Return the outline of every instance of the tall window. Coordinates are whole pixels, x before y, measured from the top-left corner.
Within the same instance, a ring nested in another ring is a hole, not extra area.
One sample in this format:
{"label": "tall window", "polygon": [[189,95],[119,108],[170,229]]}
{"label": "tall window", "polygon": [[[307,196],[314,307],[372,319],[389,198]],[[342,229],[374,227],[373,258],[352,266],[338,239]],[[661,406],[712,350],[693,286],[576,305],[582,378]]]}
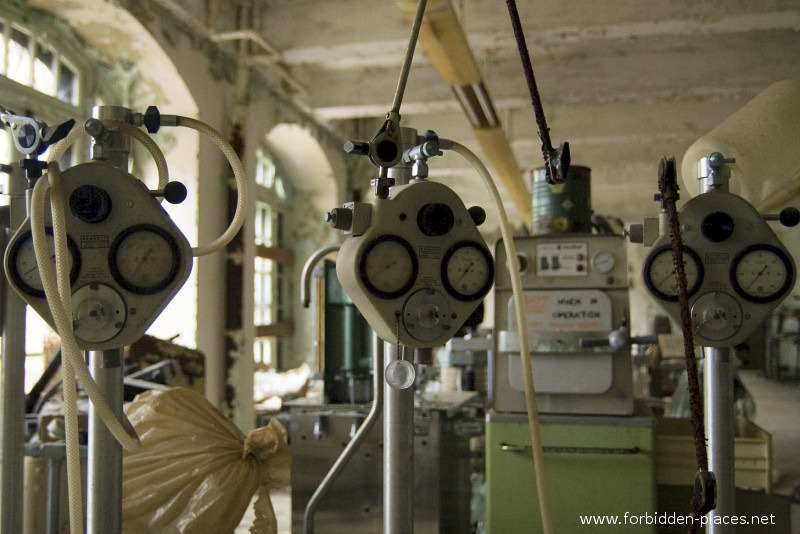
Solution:
{"label": "tall window", "polygon": [[[85,116],[87,111],[80,109],[82,76],[74,63],[63,54],[63,42],[48,43],[43,34],[17,20],[12,20],[11,15],[5,12],[0,14],[0,105],[19,114],[33,114],[34,118],[46,120],[51,126],[55,123],[43,117],[54,117],[56,121]],[[34,312],[28,307],[26,317],[26,354],[33,357],[26,358],[26,381],[37,380],[45,363],[41,357],[51,328]],[[0,125],[0,163],[15,165],[23,157],[15,151],[11,134]],[[7,175],[0,173],[3,195],[0,195],[0,204],[8,204]],[[73,163],[75,150],[71,149],[62,161]],[[47,32],[50,36],[58,32]]]}
{"label": "tall window", "polygon": [[[33,30],[0,15],[0,105],[20,114],[43,112],[52,116],[53,109],[61,110],[55,114],[60,120],[82,116],[79,107],[82,77],[70,61],[55,46],[51,46]],[[0,164],[14,163],[21,158],[14,149],[13,141],[8,131],[4,129],[0,131]],[[64,164],[74,163],[74,147],[70,147],[61,162]],[[0,177],[4,193],[8,192],[6,174]],[[33,89],[22,95],[25,91],[9,80]],[[0,204],[7,204],[8,198],[2,197]]]}
{"label": "tall window", "polygon": [[77,71],[56,49],[34,36],[33,32],[0,18],[0,74],[10,79],[71,105],[78,105],[79,92],[80,86]]}
{"label": "tall window", "polygon": [[288,349],[295,328],[292,321],[291,284],[291,267],[294,261],[294,254],[290,246],[290,237],[288,233],[292,191],[290,183],[281,175],[272,158],[265,148],[259,148],[256,153],[256,192],[255,227],[256,253],[254,269],[254,321],[256,328],[254,355],[256,363],[280,368],[283,355]]}

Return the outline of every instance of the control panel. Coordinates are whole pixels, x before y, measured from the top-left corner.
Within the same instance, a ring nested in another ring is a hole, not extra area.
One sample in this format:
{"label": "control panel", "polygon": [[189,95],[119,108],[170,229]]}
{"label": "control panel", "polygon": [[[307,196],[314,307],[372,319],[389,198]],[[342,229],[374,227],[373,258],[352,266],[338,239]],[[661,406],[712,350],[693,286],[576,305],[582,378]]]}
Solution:
{"label": "control panel", "polygon": [[[74,332],[81,350],[99,350],[127,346],[142,335],[187,279],[191,270],[192,256],[188,242],[144,184],[137,178],[103,161],[95,161],[71,167],[62,173],[66,223]],[[5,270],[11,285],[35,311],[53,327],[53,319],[47,302],[39,269],[34,253],[30,218],[27,218],[11,239],[5,254]],[[52,217],[48,212],[45,218],[47,241],[55,264]]]}
{"label": "control panel", "polygon": [[374,330],[382,339],[416,348],[426,348],[444,345],[470,317],[492,286],[494,275],[494,260],[477,228],[486,216],[481,208],[467,209],[459,197],[445,185],[415,178],[410,184],[390,187],[385,198],[377,198],[373,204],[349,203],[332,211],[330,217],[337,220],[335,226],[351,234],[342,244],[337,261],[337,274],[343,287]]}
{"label": "control panel", "polygon": [[[543,413],[611,415],[630,415],[633,410],[630,347],[628,328],[629,301],[626,244],[620,235],[561,233],[514,238],[518,257],[523,293],[523,302],[538,408]],[[498,412],[526,412],[526,406],[519,338],[509,272],[498,268],[495,279],[495,345],[490,364],[490,393],[492,408]],[[499,241],[495,250],[498,265],[506,262],[505,247]]]}
{"label": "control panel", "polygon": [[[792,289],[795,282],[795,265],[791,256],[761,215],[743,198],[720,189],[713,189],[687,201],[679,213],[679,219],[683,242],[682,257],[686,278],[692,328],[696,345],[712,347],[732,347],[744,341]],[[678,302],[678,283],[669,237],[666,233],[656,240],[644,263],[643,274],[645,286],[672,318],[680,324],[680,310]]]}

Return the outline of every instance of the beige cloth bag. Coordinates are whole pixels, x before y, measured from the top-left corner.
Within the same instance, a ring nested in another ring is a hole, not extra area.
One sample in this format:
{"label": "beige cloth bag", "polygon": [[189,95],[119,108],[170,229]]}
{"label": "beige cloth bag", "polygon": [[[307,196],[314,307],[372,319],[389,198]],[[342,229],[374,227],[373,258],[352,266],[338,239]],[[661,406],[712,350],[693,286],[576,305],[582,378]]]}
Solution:
{"label": "beige cloth bag", "polygon": [[289,485],[291,461],[285,428],[273,418],[267,426],[253,430],[246,436],[199,393],[186,388],[174,388],[167,390],[151,391],[138,395],[124,410],[139,435],[142,447],[139,451],[123,454],[123,534],[192,534],[230,534],[240,522],[255,492],[260,491],[255,506],[256,520],[250,532],[254,534],[277,534],[277,522],[269,497],[269,489]]}

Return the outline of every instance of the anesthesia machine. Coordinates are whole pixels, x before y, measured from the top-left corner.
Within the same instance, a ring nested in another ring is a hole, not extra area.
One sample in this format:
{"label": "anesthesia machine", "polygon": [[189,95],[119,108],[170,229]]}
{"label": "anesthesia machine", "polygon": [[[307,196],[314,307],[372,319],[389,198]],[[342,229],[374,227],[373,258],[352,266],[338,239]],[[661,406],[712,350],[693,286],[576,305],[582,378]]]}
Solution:
{"label": "anesthesia machine", "polygon": [[[123,372],[122,349],[141,337],[186,281],[192,268],[192,257],[212,253],[225,246],[240,228],[244,218],[246,184],[241,162],[222,136],[203,123],[184,117],[163,115],[153,106],[143,114],[119,107],[104,106],[93,109],[93,118],[76,127],[73,120],[53,128],[33,119],[4,111],[2,118],[24,160],[27,184],[12,181],[9,236],[3,263],[10,286],[23,300],[7,296],[3,337],[3,385],[2,512],[3,532],[22,532],[22,477],[24,412],[21,408],[24,367],[24,300],[60,335],[62,343],[66,442],[57,456],[66,457],[68,479],[81,480],[79,456],[87,455],[87,480],[86,529],[93,534],[121,532],[122,448],[135,449],[139,442],[122,413]],[[178,182],[169,182],[163,154],[141,127],[154,134],[161,126],[185,126],[206,134],[222,149],[233,168],[239,190],[237,213],[226,232],[211,244],[192,248],[158,200],[179,203],[186,197],[186,188]],[[128,168],[131,137],[141,141],[155,159],[159,173],[158,190],[150,191]],[[61,170],[57,162],[66,149],[84,132],[93,138],[92,161]],[[51,532],[58,523],[59,461],[50,463],[47,524]],[[75,379],[90,399],[87,447],[79,446]],[[69,483],[70,526],[74,533],[84,531],[80,484]],[[49,148],[46,163],[37,159]],[[81,352],[86,350],[91,374]],[[8,377],[20,377],[15,385]]]}
{"label": "anesthesia machine", "polygon": [[[800,132],[800,81],[783,81],[773,85],[688,149],[682,164],[685,188],[697,194],[677,210],[677,180],[674,160],[662,160],[659,185],[662,208],[658,224],[660,236],[651,243],[644,238],[646,223],[635,230],[640,242],[653,246],[643,265],[643,277],[648,292],[683,329],[690,397],[694,396],[692,417],[696,438],[708,437],[708,451],[697,448],[697,484],[705,488],[700,507],[709,512],[710,533],[731,533],[734,527],[716,519],[735,515],[734,422],[734,347],[746,340],[792,290],[796,281],[796,266],[792,256],[766,221],[774,220],[789,228],[800,223],[800,211],[790,207],[773,216],[764,212],[785,203],[789,198],[767,198],[768,187],[796,175],[800,161],[792,144]],[[704,347],[702,403],[700,399],[700,387],[692,344]],[[761,204],[755,208],[748,200]]]}
{"label": "anesthesia machine", "polygon": [[[590,197],[590,168],[572,165],[563,184],[552,185],[545,182],[543,168],[535,174],[532,185],[533,235],[515,237],[518,267],[523,289],[525,327],[530,333],[530,350],[548,485],[552,504],[552,523],[556,531],[576,531],[580,526],[575,511],[577,502],[583,514],[607,514],[634,509],[651,510],[656,505],[650,451],[652,447],[653,420],[634,408],[630,347],[627,243],[620,234],[592,232]],[[531,449],[519,339],[509,270],[498,269],[495,276],[495,341],[490,363],[490,409],[486,419],[487,533],[513,532],[523,524],[531,524],[537,533],[542,520],[538,509],[532,505],[538,492],[529,453]],[[497,265],[508,265],[506,251],[500,242],[495,251]],[[623,479],[617,474],[623,469],[627,475]]]}
{"label": "anesthesia machine", "polygon": [[[342,233],[342,242],[319,249],[304,266],[301,299],[307,308],[315,300],[317,374],[324,382],[322,402],[299,399],[286,404],[290,437],[293,533],[441,533],[576,532],[580,514],[602,516],[653,513],[658,509],[656,470],[657,417],[634,397],[631,345],[657,343],[653,337],[631,337],[628,241],[651,247],[642,268],[645,290],[683,330],[697,465],[690,511],[698,518],[709,514],[711,533],[733,532],[712,518],[734,515],[733,347],[747,339],[795,286],[796,268],[792,255],[764,219],[795,226],[800,220],[797,209],[766,216],[752,205],[758,169],[778,173],[794,164],[784,150],[738,133],[769,115],[797,117],[791,131],[779,130],[781,138],[800,138],[800,106],[782,109],[784,100],[798,101],[799,83],[778,84],[685,153],[682,176],[693,196],[678,210],[675,160],[663,158],[659,169],[660,215],[622,233],[592,228],[590,169],[570,164],[568,143],[553,149],[513,0],[508,5],[539,128],[544,166],[532,174],[532,232],[514,236],[492,177],[477,157],[458,142],[400,125],[400,109],[426,2],[419,2],[392,107],[370,142],[347,141],[345,152],[368,158],[375,168],[371,200],[346,202],[326,213],[325,222]],[[83,509],[89,534],[119,534],[122,528],[122,451],[140,445],[122,409],[122,350],[143,335],[191,275],[193,257],[218,252],[236,235],[245,218],[246,180],[237,154],[217,132],[196,120],[160,113],[154,106],[139,114],[123,107],[99,106],[82,126],[69,122],[54,127],[0,108],[2,121],[23,156],[24,173],[13,171],[4,267],[13,295],[5,295],[3,314],[0,520],[1,534],[22,532],[24,429],[24,310],[26,302],[61,335],[63,352],[65,443],[57,452],[67,463],[71,530],[84,532]],[[193,248],[159,201],[179,203],[187,196],[185,186],[169,181],[165,157],[147,134],[168,126],[190,127],[210,137],[229,160],[238,188],[237,209],[228,228],[215,242]],[[488,339],[451,344],[452,350],[487,352],[488,399],[472,391],[430,392],[423,387],[437,347],[443,347],[466,326],[480,322],[487,297],[494,329]],[[499,221],[501,237],[491,249],[479,230],[487,216],[482,206],[467,206],[450,187],[428,180],[428,162],[449,150],[465,158],[482,178]],[[128,171],[131,137],[144,145],[155,160],[160,179],[154,192]],[[92,137],[92,161],[61,170],[58,160],[84,133]],[[485,522],[473,519],[473,476],[484,459],[486,478]],[[76,385],[85,389],[90,401],[87,447],[79,444]],[[48,474],[48,529],[58,523],[58,475]],[[701,394],[693,345],[704,346],[704,386]],[[81,498],[80,455],[87,455],[87,503]],[[476,458],[475,437],[484,435],[484,458]],[[741,196],[730,187],[732,174],[740,182]],[[761,122],[767,140],[773,130]]]}
{"label": "anesthesia machine", "polygon": [[[796,281],[796,262],[767,221],[775,220],[790,228],[800,221],[798,209],[786,208],[777,216],[762,213],[789,200],[766,198],[770,192],[761,182],[759,170],[769,169],[768,184],[796,174],[800,161],[788,141],[800,135],[800,82],[778,82],[688,150],[683,161],[685,188],[695,193],[678,211],[675,161],[664,157],[659,168],[660,216],[632,226],[625,232],[633,243],[643,243],[650,248],[641,270],[646,290],[683,330],[695,445],[696,477],[683,483],[695,490],[685,509],[706,522],[711,533],[730,533],[733,527],[718,519],[735,515],[734,488],[734,347],[745,341],[791,291]],[[656,497],[661,426],[654,416],[631,397],[631,343],[656,343],[656,339],[629,337],[626,243],[622,236],[589,233],[587,193],[569,191],[588,180],[588,170],[572,166],[565,185],[542,192],[533,179],[534,235],[515,238],[524,295],[524,320],[531,333],[530,346],[550,493],[553,500],[553,523],[567,532],[579,528],[574,506],[580,502],[581,513],[602,515],[639,510],[652,513],[664,506]],[[495,275],[495,342],[490,364],[490,406],[486,427],[487,489],[487,531],[494,533],[514,531],[521,524],[539,524],[537,510],[528,503],[537,490],[533,483],[533,466],[524,453],[532,448],[523,415],[525,408],[519,353],[521,346],[510,296],[510,272],[498,268]],[[702,399],[694,346],[704,347]],[[761,204],[758,210],[746,199],[728,190],[732,173],[740,182],[735,188]],[[509,263],[502,247],[496,247],[496,265]],[[582,206],[586,220],[580,220],[581,211],[565,212],[564,206]],[[520,482],[511,487],[506,482],[511,476]]]}
{"label": "anesthesia machine", "polygon": [[[324,248],[307,263],[305,273],[324,254],[337,250],[336,266],[338,281],[374,331],[373,404],[369,414],[357,399],[317,406],[293,402],[290,407],[293,454],[296,460],[292,475],[293,525],[308,532],[335,532],[344,528],[356,532],[373,532],[381,528],[396,529],[398,524],[408,523],[419,532],[470,532],[471,473],[470,438],[480,431],[481,424],[462,406],[476,396],[467,392],[432,396],[416,395],[414,385],[419,364],[431,365],[433,347],[444,345],[472,315],[492,285],[494,261],[476,226],[485,219],[481,208],[468,208],[447,186],[425,180],[424,159],[440,154],[438,138],[430,132],[420,137],[414,129],[402,128],[398,145],[404,160],[388,169],[387,175],[374,180],[376,197],[374,203],[352,202],[331,211],[326,219],[347,236],[341,246]],[[336,347],[326,342],[323,358],[325,367],[342,359]],[[326,277],[324,294],[343,300],[335,280]],[[353,326],[353,319],[336,326],[323,319],[325,325],[341,328]],[[383,434],[371,428],[383,418]],[[340,335],[326,329],[325,338]],[[334,378],[327,369],[322,376]]]}
{"label": "anesthesia machine", "polygon": [[[349,202],[328,212],[326,221],[345,235],[342,245],[322,250],[308,261],[305,272],[326,253],[337,248],[336,270],[341,286],[375,333],[373,344],[373,400],[368,415],[360,407],[345,404],[310,407],[293,406],[291,427],[294,456],[304,458],[293,471],[293,525],[314,533],[316,515],[326,532],[352,531],[396,533],[427,532],[471,532],[469,507],[471,494],[469,440],[475,433],[475,422],[460,409],[474,394],[432,399],[414,393],[418,370],[433,363],[433,348],[445,345],[471,317],[493,285],[494,260],[477,228],[486,218],[481,207],[467,208],[456,194],[445,185],[427,181],[428,159],[442,154],[441,150],[461,146],[438,138],[432,131],[420,136],[415,129],[400,127],[400,106],[426,2],[419,3],[394,102],[385,122],[371,142],[348,142],[344,147],[349,154],[367,156],[378,169],[372,202]],[[322,361],[357,360],[359,355],[325,354]],[[382,418],[383,432],[372,430]]]}
{"label": "anesthesia machine", "polygon": [[[340,455],[309,500],[303,516],[304,532],[313,532],[316,509],[348,464],[378,452],[367,446],[358,449],[383,411],[383,531],[388,534],[412,533],[417,528],[425,532],[471,532],[462,502],[452,497],[470,486],[462,475],[469,472],[452,460],[464,452],[469,425],[461,425],[457,419],[445,421],[445,410],[415,392],[418,370],[433,363],[433,348],[443,346],[468,323],[504,270],[494,266],[507,264],[494,258],[477,228],[486,219],[482,207],[467,208],[450,188],[427,180],[428,160],[450,149],[466,158],[476,169],[486,185],[499,218],[507,258],[516,259],[515,244],[497,191],[487,170],[473,154],[456,142],[438,138],[432,131],[420,136],[414,129],[400,127],[399,107],[426,2],[420,1],[418,7],[411,38],[392,107],[382,128],[370,142],[347,142],[345,151],[368,157],[379,170],[373,182],[375,200],[371,203],[353,201],[331,211],[325,219],[346,236],[337,255],[336,268],[340,284],[375,332],[374,354],[375,396],[370,411]],[[557,150],[552,148],[545,123],[540,123],[548,182],[563,182],[569,167],[569,151],[566,142]],[[440,437],[455,432],[449,450],[441,447],[447,442],[440,438],[438,469],[431,470],[415,456],[430,439],[427,427],[443,427]],[[327,521],[342,521],[354,504],[365,515],[373,510],[373,500],[366,506],[362,494],[346,484],[347,495],[358,495],[356,502],[327,512]],[[531,389],[529,351],[523,348],[520,367],[526,395]],[[429,485],[443,488],[433,499],[416,506]],[[514,303],[521,309],[523,296],[512,267]],[[524,324],[505,326],[509,340],[516,325],[520,339],[527,340]],[[523,403],[535,429],[537,413],[528,403]],[[604,309],[601,323],[611,325],[612,309]],[[535,462],[541,463],[541,443],[531,449]],[[545,497],[539,499],[543,517],[549,510]],[[533,477],[541,487],[545,481],[539,468]],[[440,513],[439,524],[428,524],[428,517]],[[308,430],[297,437],[306,444],[310,441]],[[346,525],[349,531],[364,523],[363,519]],[[346,418],[357,415],[345,409]],[[420,415],[431,420],[421,424]],[[508,289],[506,303],[513,292]],[[621,313],[612,318],[619,322]],[[449,501],[451,508],[441,506]]]}

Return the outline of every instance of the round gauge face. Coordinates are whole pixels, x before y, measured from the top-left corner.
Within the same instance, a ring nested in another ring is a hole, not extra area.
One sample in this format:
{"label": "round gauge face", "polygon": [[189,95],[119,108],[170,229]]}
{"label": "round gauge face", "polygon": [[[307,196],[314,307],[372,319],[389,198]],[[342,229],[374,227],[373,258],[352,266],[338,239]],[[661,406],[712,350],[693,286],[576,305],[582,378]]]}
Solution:
{"label": "round gauge face", "polygon": [[483,245],[474,241],[462,241],[451,247],[445,255],[442,265],[441,273],[444,286],[448,293],[455,298],[464,301],[477,300],[484,297],[491,287],[493,280],[493,261],[489,252]]}
{"label": "round gauge face", "polygon": [[112,276],[121,287],[135,294],[154,294],[166,288],[176,277],[180,264],[179,249],[173,237],[163,229],[155,225],[143,224],[130,227],[119,234],[112,244],[109,251],[109,262]]}
{"label": "round gauge face", "polygon": [[406,241],[398,236],[388,235],[373,240],[367,247],[360,259],[360,274],[362,281],[371,293],[381,298],[392,299],[404,295],[415,283],[418,270],[418,261],[412,246]]}
{"label": "round gauge face", "polygon": [[[30,295],[43,298],[45,297],[44,289],[35,255],[32,235],[30,231],[13,243],[9,252],[9,274],[13,281],[21,290]],[[74,284],[80,270],[80,256],[77,244],[67,235],[68,256],[70,264],[70,284]],[[55,252],[55,242],[52,228],[47,227],[46,232],[46,239],[50,259],[54,268],[56,263]]]}
{"label": "round gauge face", "polygon": [[792,286],[794,275],[792,263],[784,251],[774,246],[765,244],[757,244],[745,248],[734,257],[731,270],[731,282],[734,289],[739,295],[751,302],[762,303],[774,301],[786,294]]}
{"label": "round gauge face", "polygon": [[[643,275],[646,286],[654,295],[663,300],[672,301],[678,301],[678,285],[677,274],[670,245],[665,245],[653,251],[647,259],[644,265]],[[703,268],[698,254],[688,247],[683,247],[683,263],[686,276],[688,295],[692,296],[699,288],[703,279]]]}
{"label": "round gauge face", "polygon": [[614,255],[606,251],[602,251],[593,255],[591,259],[591,264],[594,269],[603,274],[609,273],[615,267],[615,260]]}

